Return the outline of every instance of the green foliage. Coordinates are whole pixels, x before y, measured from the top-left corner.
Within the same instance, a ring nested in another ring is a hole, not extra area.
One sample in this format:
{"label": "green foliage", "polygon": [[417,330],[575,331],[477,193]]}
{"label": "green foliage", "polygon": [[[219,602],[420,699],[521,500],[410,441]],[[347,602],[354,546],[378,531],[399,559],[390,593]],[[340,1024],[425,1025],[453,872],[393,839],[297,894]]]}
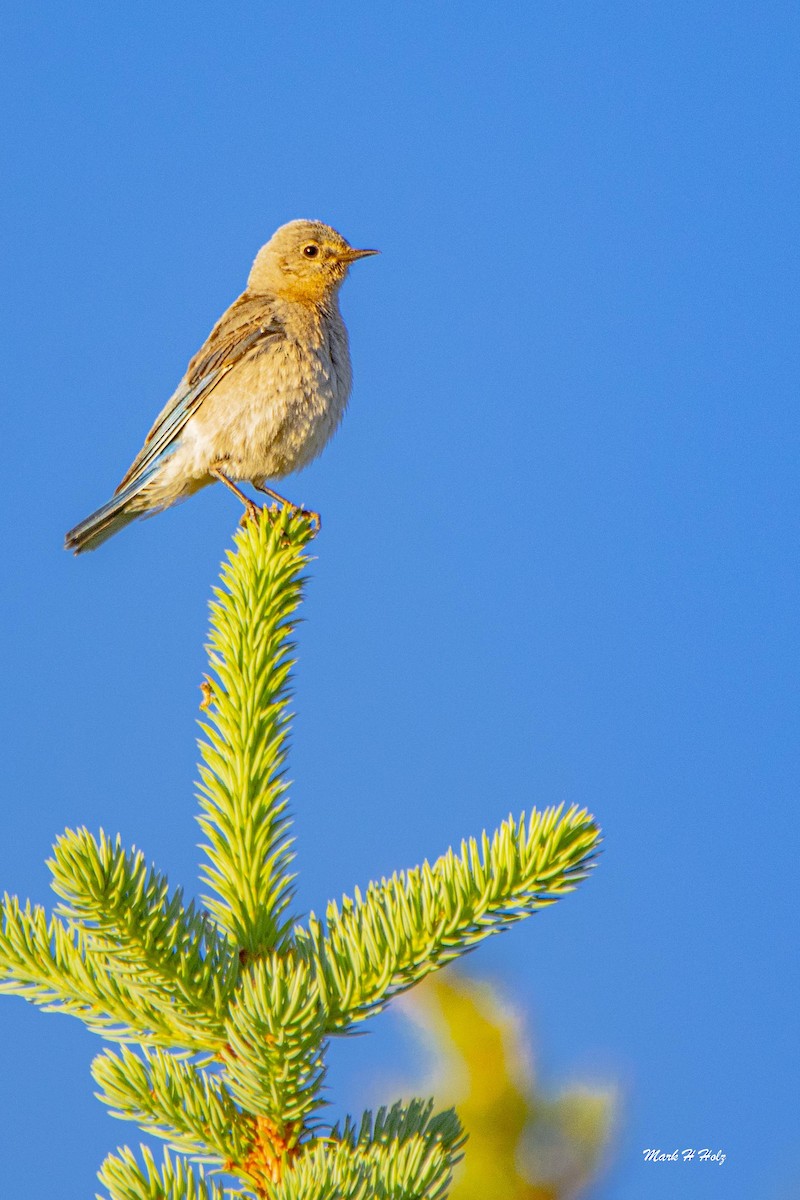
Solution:
{"label": "green foliage", "polygon": [[141,1146],[143,1167],[139,1166],[133,1153],[128,1147],[121,1148],[118,1155],[109,1155],[97,1175],[106,1189],[111,1200],[225,1200],[235,1194],[215,1182],[209,1182],[202,1171],[196,1171],[184,1161],[171,1156],[168,1150],[164,1152],[163,1165],[159,1168],[149,1148]]}
{"label": "green foliage", "polygon": [[138,1042],[170,1046],[179,1042],[190,1050],[200,1049],[191,1020],[184,1020],[145,983],[122,971],[116,971],[108,955],[95,948],[87,931],[76,925],[67,926],[55,916],[48,919],[41,906],[20,905],[16,898],[7,896],[3,899],[0,935],[0,991],[21,995],[47,1010],[65,1012],[78,1017],[93,1031],[121,1042]]}
{"label": "green foliage", "polygon": [[232,1094],[247,1111],[270,1118],[277,1123],[290,1148],[296,1144],[305,1121],[322,1102],[321,1086],[324,1075],[326,1012],[316,981],[299,961],[270,954],[263,960],[254,963],[243,979],[241,988],[231,1009],[227,1029],[228,1039],[227,1074]]}
{"label": "green foliage", "polygon": [[203,898],[219,929],[228,935],[231,943],[250,956],[282,947],[292,923],[287,911],[292,900],[291,844],[284,773],[288,743],[288,677],[294,664],[291,621],[302,594],[303,547],[311,533],[308,521],[295,522],[291,542],[285,520],[278,531],[264,518],[237,538],[240,554],[229,553],[222,569],[222,588],[217,588],[211,607],[210,664],[218,679],[206,681],[213,697],[203,729],[199,822],[208,841],[204,848],[209,860],[202,873],[215,894]]}
{"label": "green foliage", "polygon": [[136,850],[126,851],[116,838],[69,830],[58,839],[50,865],[59,904],[54,915],[6,896],[0,933],[0,989],[79,1018],[118,1049],[106,1049],[93,1063],[99,1098],[117,1115],[170,1144],[160,1166],[144,1146],[139,1161],[127,1147],[105,1161],[99,1176],[111,1200],[218,1200],[236,1196],[291,1200],[407,1200],[444,1197],[464,1138],[453,1111],[434,1114],[431,1103],[415,1101],[330,1128],[320,1122],[328,1038],[347,1031],[440,966],[572,889],[591,867],[600,834],[586,811],[536,811],[422,865],[328,906],[325,919],[292,925],[292,855],[286,781],[293,624],[301,597],[311,525],[302,515],[269,511],[240,529],[211,606],[210,671],[204,685],[200,778],[200,823],[204,836],[204,910],[185,900]]}
{"label": "green foliage", "polygon": [[598,834],[586,812],[573,807],[563,816],[561,808],[505,821],[491,839],[484,833],[479,846],[475,839],[462,844],[460,856],[450,851],[435,862],[369,885],[364,899],[359,892],[327,907],[326,928],[311,915],[308,932],[296,930],[299,947],[325,988],[330,1032],[341,1031],[382,1007],[391,996],[410,987],[432,971],[477,945],[481,940],[554,901],[584,877],[591,865]]}
{"label": "green foliage", "polygon": [[148,868],[141,852],[124,852],[118,837],[113,844],[101,830],[99,841],[86,830],[68,831],[57,840],[51,865],[53,890],[63,899],[57,913],[82,930],[95,950],[112,961],[115,975],[135,976],[138,985],[146,981],[165,1008],[181,1021],[189,1021],[192,1032],[192,1048],[218,1049],[223,1039],[225,1012],[239,976],[239,958],[230,942],[218,933],[209,918],[192,904],[185,908],[180,888],[170,898],[167,878]]}
{"label": "green foliage", "polygon": [[213,1072],[161,1050],[142,1050],[138,1056],[123,1046],[119,1053],[109,1050],[97,1056],[92,1065],[92,1074],[100,1089],[98,1096],[114,1116],[135,1121],[146,1131],[168,1140],[173,1148],[198,1158],[210,1157],[215,1160],[236,1162],[245,1159],[252,1137],[252,1125],[236,1106],[218,1071]]}

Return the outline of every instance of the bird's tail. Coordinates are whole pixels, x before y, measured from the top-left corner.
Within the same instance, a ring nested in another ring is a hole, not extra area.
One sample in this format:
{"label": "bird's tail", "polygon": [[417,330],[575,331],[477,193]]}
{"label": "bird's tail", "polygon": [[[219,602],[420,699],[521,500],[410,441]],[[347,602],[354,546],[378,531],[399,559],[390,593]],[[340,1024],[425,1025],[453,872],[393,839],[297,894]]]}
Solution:
{"label": "bird's tail", "polygon": [[68,532],[65,537],[65,549],[73,550],[76,555],[96,548],[126,525],[138,517],[145,515],[145,509],[139,506],[133,507],[132,502],[150,481],[153,471],[151,470],[115,494],[110,500]]}

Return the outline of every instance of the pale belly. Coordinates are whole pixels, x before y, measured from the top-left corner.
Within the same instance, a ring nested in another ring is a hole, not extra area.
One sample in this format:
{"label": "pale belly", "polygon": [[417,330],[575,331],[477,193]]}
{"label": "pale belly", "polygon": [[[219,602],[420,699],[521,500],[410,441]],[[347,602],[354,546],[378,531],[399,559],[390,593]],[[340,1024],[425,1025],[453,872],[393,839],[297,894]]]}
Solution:
{"label": "pale belly", "polygon": [[308,465],[323,449],[340,423],[350,391],[349,361],[344,364],[346,370],[335,370],[315,355],[303,360],[290,348],[283,352],[261,355],[224,377],[183,429],[177,449],[142,496],[146,507],[163,507],[187,497],[214,480],[209,469],[217,467],[232,480],[259,483],[279,479]]}

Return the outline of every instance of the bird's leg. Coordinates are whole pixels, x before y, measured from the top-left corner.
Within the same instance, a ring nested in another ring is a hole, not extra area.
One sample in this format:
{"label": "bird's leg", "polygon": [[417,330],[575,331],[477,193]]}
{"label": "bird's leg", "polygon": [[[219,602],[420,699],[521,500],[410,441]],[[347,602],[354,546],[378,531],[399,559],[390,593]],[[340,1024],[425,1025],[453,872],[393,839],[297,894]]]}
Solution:
{"label": "bird's leg", "polygon": [[238,488],[235,483],[231,480],[217,467],[211,467],[208,473],[221,482],[227,487],[238,497],[245,507],[246,510],[245,519],[257,519],[261,511],[257,505]]}
{"label": "bird's leg", "polygon": [[259,491],[269,496],[286,508],[293,514],[299,514],[316,523],[316,534],[321,530],[321,518],[319,513],[296,506],[290,501],[262,483],[254,483],[253,486]]}

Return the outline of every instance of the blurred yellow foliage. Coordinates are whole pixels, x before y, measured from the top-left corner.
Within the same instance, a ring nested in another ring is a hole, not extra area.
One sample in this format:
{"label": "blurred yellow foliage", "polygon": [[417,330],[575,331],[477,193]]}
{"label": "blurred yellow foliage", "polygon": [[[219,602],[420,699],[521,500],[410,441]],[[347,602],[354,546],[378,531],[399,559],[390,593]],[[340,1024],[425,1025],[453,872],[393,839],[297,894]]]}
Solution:
{"label": "blurred yellow foliage", "polygon": [[469,1136],[463,1161],[449,1195],[449,1200],[573,1200],[596,1179],[608,1146],[615,1113],[615,1089],[572,1086],[554,1095],[544,1095],[536,1085],[521,1022],[492,986],[451,971],[433,976],[407,999],[404,1009],[433,1047],[438,1063],[434,1085],[437,1104],[454,1104]]}

